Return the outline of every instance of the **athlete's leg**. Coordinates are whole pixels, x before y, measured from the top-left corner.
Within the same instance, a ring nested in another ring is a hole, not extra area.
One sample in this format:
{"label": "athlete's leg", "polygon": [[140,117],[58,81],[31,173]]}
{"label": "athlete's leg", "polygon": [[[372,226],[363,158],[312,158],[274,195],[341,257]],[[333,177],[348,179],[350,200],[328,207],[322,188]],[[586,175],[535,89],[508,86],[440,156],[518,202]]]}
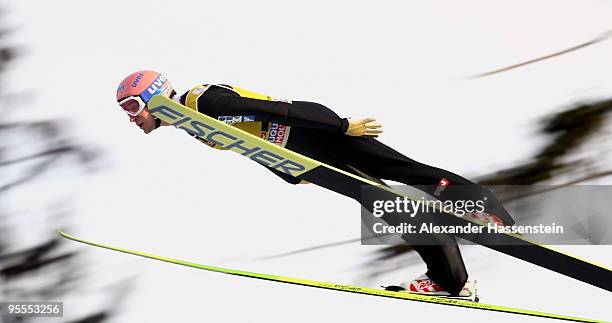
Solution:
{"label": "athlete's leg", "polygon": [[[374,177],[394,180],[410,185],[422,185],[435,186],[441,178],[446,178],[454,183],[473,183],[455,174],[419,163],[408,158],[377,141],[371,138],[329,134],[307,129],[293,129],[287,147],[288,148],[330,165],[355,173],[355,169]],[[430,239],[423,245],[412,245],[427,265],[427,276],[453,295],[457,295],[464,286],[468,276],[459,248],[453,236],[444,235],[423,235],[423,239]]]}
{"label": "athlete's leg", "polygon": [[[510,223],[514,222],[492,193],[487,189],[449,171],[423,164],[413,160],[372,138],[362,137],[344,137],[344,143],[340,151],[347,163],[350,163],[363,172],[375,177],[397,181],[408,185],[415,186],[433,195],[435,188],[443,177],[451,183],[439,198],[443,200],[453,200],[466,199],[477,200],[487,196],[487,211],[494,212]],[[438,284],[452,295],[458,295],[466,283],[468,276],[459,248],[454,237],[446,234],[423,234],[419,236],[420,244],[411,244],[427,265],[427,276]]]}

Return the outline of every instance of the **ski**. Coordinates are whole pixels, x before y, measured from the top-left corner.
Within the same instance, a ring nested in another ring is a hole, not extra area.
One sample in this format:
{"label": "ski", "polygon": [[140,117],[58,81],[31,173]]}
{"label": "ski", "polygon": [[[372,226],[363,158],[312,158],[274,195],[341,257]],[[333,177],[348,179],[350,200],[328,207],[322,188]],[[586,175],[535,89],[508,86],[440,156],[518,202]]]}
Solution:
{"label": "ski", "polygon": [[261,279],[276,282],[292,284],[358,294],[384,297],[402,300],[406,300],[451,306],[483,310],[554,319],[578,322],[597,322],[606,323],[603,321],[583,318],[503,306],[480,303],[468,300],[464,300],[456,298],[439,297],[403,292],[397,292],[371,288],[325,282],[259,273],[245,271],[206,265],[165,257],[143,252],[121,248],[81,239],[66,233],[58,228],[57,233],[64,238],[77,242],[97,247],[175,264],[208,271],[251,278]]}
{"label": "ski", "polygon": [[[220,146],[227,150],[231,150],[269,167],[328,189],[354,199],[367,209],[372,211],[372,203],[363,199],[361,195],[363,187],[372,188],[391,201],[397,197],[417,200],[417,198],[396,191],[383,185],[322,163],[269,142],[210,117],[190,109],[166,97],[155,95],[148,104],[149,111],[156,117],[195,136]],[[611,269],[548,247],[517,234],[493,233],[481,233],[479,234],[458,234],[457,236],[492,249],[606,290],[612,292],[612,273]],[[442,213],[436,220],[447,225],[463,226],[469,224],[482,225],[465,217],[458,217],[451,214]],[[390,225],[396,220],[388,220]]]}

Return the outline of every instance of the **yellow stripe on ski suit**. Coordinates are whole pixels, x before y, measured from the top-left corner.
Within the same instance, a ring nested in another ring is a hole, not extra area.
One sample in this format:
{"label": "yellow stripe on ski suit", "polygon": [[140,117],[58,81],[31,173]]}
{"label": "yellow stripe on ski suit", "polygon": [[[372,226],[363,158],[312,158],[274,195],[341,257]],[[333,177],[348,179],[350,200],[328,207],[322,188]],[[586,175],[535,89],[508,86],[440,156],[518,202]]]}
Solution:
{"label": "yellow stripe on ski suit", "polygon": [[[218,86],[230,90],[243,97],[271,101],[276,101],[278,100],[270,96],[258,93],[234,86],[205,84],[196,86],[187,93],[185,100],[185,106],[195,111],[199,111],[198,100],[211,86]],[[268,139],[272,131],[276,131],[275,127],[273,123],[264,123],[260,121],[250,121],[248,122],[237,122],[230,125],[233,126],[260,138]],[[284,147],[290,132],[290,126],[282,126],[283,139],[273,143]],[[222,149],[224,148],[210,143],[203,140],[200,140],[213,148]]]}

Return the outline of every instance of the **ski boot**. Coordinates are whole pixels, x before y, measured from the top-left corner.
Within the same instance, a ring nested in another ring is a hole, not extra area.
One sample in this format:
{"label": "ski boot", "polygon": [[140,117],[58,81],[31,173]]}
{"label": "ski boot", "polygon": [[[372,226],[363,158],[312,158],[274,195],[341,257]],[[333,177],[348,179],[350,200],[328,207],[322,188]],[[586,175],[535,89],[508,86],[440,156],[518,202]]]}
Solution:
{"label": "ski boot", "polygon": [[474,220],[476,220],[476,222],[484,222],[485,224],[489,224],[489,223],[501,226],[504,226],[504,224],[500,217],[497,216],[497,215],[484,212],[469,212],[464,215],[467,219]]}
{"label": "ski boot", "polygon": [[477,295],[476,281],[468,281],[460,292],[458,296],[453,296],[425,275],[423,275],[411,281],[395,285],[383,287],[388,291],[403,292],[426,295],[440,297],[461,299],[476,302],[480,301]]}

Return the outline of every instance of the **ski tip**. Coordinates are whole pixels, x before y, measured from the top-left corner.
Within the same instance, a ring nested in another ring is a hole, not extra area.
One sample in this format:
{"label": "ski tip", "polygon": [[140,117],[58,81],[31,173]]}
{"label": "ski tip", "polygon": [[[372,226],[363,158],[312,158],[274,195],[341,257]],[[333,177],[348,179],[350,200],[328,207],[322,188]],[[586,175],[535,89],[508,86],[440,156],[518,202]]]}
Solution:
{"label": "ski tip", "polygon": [[62,228],[58,228],[60,227],[56,228],[55,229],[56,233],[62,237],[69,239],[72,237],[64,231],[66,229]]}

